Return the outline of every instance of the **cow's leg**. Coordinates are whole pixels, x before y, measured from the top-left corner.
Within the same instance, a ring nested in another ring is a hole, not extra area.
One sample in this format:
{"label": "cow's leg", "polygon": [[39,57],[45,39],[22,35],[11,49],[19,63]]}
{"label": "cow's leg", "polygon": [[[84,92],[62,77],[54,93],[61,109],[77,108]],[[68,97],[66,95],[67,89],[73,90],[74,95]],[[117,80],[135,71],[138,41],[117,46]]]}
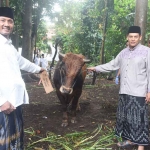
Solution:
{"label": "cow's leg", "polygon": [[81,111],[81,109],[80,104],[78,99],[78,103],[77,106],[76,111]]}
{"label": "cow's leg", "polygon": [[61,126],[64,127],[68,126],[68,117],[67,112],[63,112],[63,118]]}
{"label": "cow's leg", "polygon": [[71,123],[77,123],[76,116],[76,110],[79,104],[79,98],[82,92],[82,90],[79,90],[74,97],[72,103],[72,114]]}
{"label": "cow's leg", "polygon": [[62,106],[63,113],[63,117],[61,126],[64,127],[68,126],[68,119],[67,108],[67,104],[64,96],[57,90],[56,91],[57,95],[62,105],[61,108]]}

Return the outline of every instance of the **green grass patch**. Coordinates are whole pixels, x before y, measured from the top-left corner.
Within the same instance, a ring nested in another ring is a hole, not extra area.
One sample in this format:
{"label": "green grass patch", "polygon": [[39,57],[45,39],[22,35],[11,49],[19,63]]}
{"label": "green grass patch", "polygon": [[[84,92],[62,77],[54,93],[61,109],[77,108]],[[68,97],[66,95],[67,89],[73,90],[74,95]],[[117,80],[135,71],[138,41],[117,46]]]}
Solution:
{"label": "green grass patch", "polygon": [[104,86],[108,87],[115,86],[117,84],[105,84]]}
{"label": "green grass patch", "polygon": [[99,86],[97,85],[84,85],[84,88],[88,89],[91,88],[95,88]]}
{"label": "green grass patch", "polygon": [[[49,132],[48,132],[44,138],[37,136],[33,133],[35,133],[32,128],[25,130],[25,134],[32,134],[30,135],[35,136],[40,139],[39,140],[30,142],[31,143],[28,143],[26,150],[33,150],[36,145],[36,144],[44,142],[45,143],[49,146],[49,150],[98,150],[103,149],[107,150],[111,149],[111,145],[115,144],[113,140],[117,137],[114,136],[114,130],[102,125],[100,125],[92,132],[79,132],[69,133],[63,136],[54,134],[55,133]],[[29,130],[31,131],[28,131]]]}

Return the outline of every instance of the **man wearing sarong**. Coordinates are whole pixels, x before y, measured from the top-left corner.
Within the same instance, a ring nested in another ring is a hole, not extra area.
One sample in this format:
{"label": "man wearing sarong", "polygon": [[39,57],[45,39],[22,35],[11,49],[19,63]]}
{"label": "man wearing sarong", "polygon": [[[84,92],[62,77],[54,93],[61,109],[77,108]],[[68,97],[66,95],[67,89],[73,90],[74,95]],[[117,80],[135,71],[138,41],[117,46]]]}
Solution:
{"label": "man wearing sarong", "polygon": [[120,147],[125,148],[130,147],[134,145],[138,145],[138,150],[144,150],[144,146],[150,144],[149,139],[149,132],[148,109],[148,104],[146,103],[150,101],[150,48],[140,44],[141,38],[141,28],[138,26],[130,26],[128,32],[127,37],[128,43],[129,41],[129,46],[122,50],[116,57],[116,58],[108,63],[94,67],[87,68],[89,71],[104,72],[108,72],[114,70],[120,69],[120,82],[119,101],[117,111],[116,127],[115,130],[116,135],[122,137],[123,141],[116,144]]}
{"label": "man wearing sarong", "polygon": [[28,104],[29,100],[24,81],[23,80],[21,74],[20,69],[30,72],[35,73],[39,73],[39,72],[44,70],[44,69],[32,63],[20,55],[12,44],[9,36],[12,32],[14,25],[14,18],[12,9],[8,7],[0,7],[0,71],[1,69],[0,78],[0,150],[23,150],[23,122],[21,105],[24,104]]}

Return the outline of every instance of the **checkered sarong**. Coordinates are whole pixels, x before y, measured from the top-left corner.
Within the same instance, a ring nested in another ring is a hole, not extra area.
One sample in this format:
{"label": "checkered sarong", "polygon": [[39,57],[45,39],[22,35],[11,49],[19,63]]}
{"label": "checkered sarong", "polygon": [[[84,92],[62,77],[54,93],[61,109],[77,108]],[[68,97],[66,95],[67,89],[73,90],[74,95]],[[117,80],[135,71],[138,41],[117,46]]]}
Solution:
{"label": "checkered sarong", "polygon": [[19,107],[17,107],[15,111],[14,111],[8,115],[7,115],[2,112],[0,112],[0,150],[23,150],[23,125],[22,110],[20,105]]}
{"label": "checkered sarong", "polygon": [[131,141],[132,142],[138,145],[148,145],[150,144],[149,139],[149,130],[148,111],[148,106],[145,101],[145,97],[138,97],[122,94],[121,94],[119,98],[119,102],[117,112],[116,128],[115,131],[117,136],[120,136]]}

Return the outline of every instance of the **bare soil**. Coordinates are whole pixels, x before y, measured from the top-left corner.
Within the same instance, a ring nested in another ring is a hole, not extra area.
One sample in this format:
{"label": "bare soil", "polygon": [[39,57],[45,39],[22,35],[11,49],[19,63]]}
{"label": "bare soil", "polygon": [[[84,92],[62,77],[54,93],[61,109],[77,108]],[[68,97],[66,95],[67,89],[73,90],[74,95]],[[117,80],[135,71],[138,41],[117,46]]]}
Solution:
{"label": "bare soil", "polygon": [[[115,125],[115,120],[118,101],[118,97],[119,85],[115,85],[114,80],[109,80],[97,78],[95,86],[88,86],[92,83],[91,79],[86,79],[84,85],[82,95],[80,98],[80,102],[81,110],[77,112],[77,119],[78,123],[76,124],[69,123],[69,126],[65,127],[61,127],[62,115],[61,106],[57,97],[54,91],[49,94],[46,94],[42,85],[39,86],[37,82],[26,83],[26,84],[30,99],[30,105],[23,105],[24,123],[24,128],[26,129],[32,127],[38,136],[44,137],[48,131],[52,132],[58,135],[64,135],[64,134],[76,131],[93,131],[98,125],[103,124],[108,126],[112,129]],[[31,137],[30,134],[25,134],[25,146],[27,146],[27,143],[38,140]],[[112,145],[111,150],[118,150],[117,145]],[[45,143],[40,143],[40,146],[47,150]],[[147,150],[150,150],[150,147],[146,147]]]}

